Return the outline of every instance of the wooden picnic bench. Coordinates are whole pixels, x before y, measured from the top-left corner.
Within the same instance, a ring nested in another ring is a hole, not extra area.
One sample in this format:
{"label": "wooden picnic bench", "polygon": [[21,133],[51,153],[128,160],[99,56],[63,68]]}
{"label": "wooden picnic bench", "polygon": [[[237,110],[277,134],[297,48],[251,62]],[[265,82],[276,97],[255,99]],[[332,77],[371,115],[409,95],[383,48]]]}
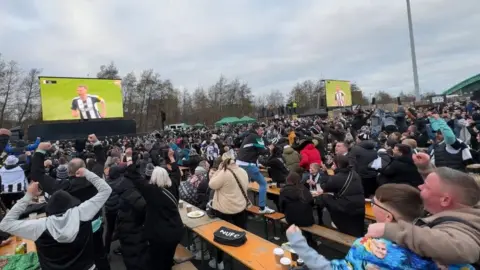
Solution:
{"label": "wooden picnic bench", "polygon": [[261,214],[260,212],[260,208],[257,206],[251,206],[246,209],[246,211],[254,215],[260,216],[263,218],[264,224],[264,230],[266,235],[266,239],[269,239],[268,222],[268,220],[272,220],[274,237],[278,236],[277,235],[276,230],[276,222],[278,222],[286,216],[282,213],[277,212],[270,214]]}
{"label": "wooden picnic bench", "polygon": [[171,269],[174,270],[196,270],[197,268],[189,261],[185,262],[182,262],[184,263],[174,265]]}
{"label": "wooden picnic bench", "polygon": [[27,253],[32,252],[37,252],[36,246],[34,242],[34,241],[26,239],[20,239],[15,236],[12,236],[8,239],[12,239],[10,244],[6,245],[7,246],[0,247],[0,256],[15,255],[15,250],[17,246],[23,242],[27,243]]}
{"label": "wooden picnic bench", "polygon": [[365,218],[371,221],[376,221],[375,215],[374,215],[372,207],[371,202],[366,200],[365,203]]}
{"label": "wooden picnic bench", "polygon": [[[250,269],[260,270],[263,269],[273,270],[278,269],[278,270],[282,269],[280,265],[277,264],[273,252],[274,249],[280,247],[254,234],[240,228],[232,224],[222,220],[220,220],[193,229],[193,231],[199,235],[203,239],[241,263]],[[246,232],[247,241],[242,246],[236,247],[219,244],[213,240],[213,233],[223,226],[235,230]],[[285,250],[285,256],[291,258],[291,253]]]}
{"label": "wooden picnic bench", "polygon": [[[305,231],[322,238],[330,240],[343,246],[350,247],[356,239],[355,237],[342,233],[336,230],[331,229],[326,227],[314,224],[314,225],[307,227],[300,227],[301,230]],[[281,219],[281,223],[286,224],[288,225],[285,219]]]}
{"label": "wooden picnic bench", "polygon": [[[268,193],[279,196],[280,194],[280,190],[281,190],[278,186],[274,188],[272,187],[267,186],[267,193]],[[248,190],[259,193],[258,192],[259,190],[259,184],[256,182],[250,182],[248,185]]]}
{"label": "wooden picnic bench", "polygon": [[182,245],[178,244],[175,251],[174,258],[175,263],[180,264],[187,261],[190,261],[194,256],[189,250]]}

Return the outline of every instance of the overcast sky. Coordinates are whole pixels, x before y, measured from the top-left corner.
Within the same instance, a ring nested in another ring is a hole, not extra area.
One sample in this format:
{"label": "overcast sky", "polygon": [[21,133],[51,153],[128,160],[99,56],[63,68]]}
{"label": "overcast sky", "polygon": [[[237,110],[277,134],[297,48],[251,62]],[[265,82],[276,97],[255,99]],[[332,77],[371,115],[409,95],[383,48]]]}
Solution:
{"label": "overcast sky", "polygon": [[[23,68],[38,67],[44,70],[43,75],[84,77],[88,74],[95,75],[101,65],[114,61],[123,75],[131,71],[138,73],[143,69],[153,68],[165,78],[171,79],[176,86],[192,89],[199,85],[210,86],[223,74],[229,78],[237,77],[248,82],[255,94],[267,93],[274,88],[287,93],[295,83],[307,79],[340,79],[354,81],[367,93],[383,90],[393,93],[413,91],[413,83],[405,0],[226,0],[155,0],[130,1],[116,0],[78,0],[74,1],[50,0],[36,1],[18,0],[0,2],[0,51],[5,59],[18,61]],[[480,0],[412,0],[412,8],[421,90],[440,92],[466,78],[480,73]]]}

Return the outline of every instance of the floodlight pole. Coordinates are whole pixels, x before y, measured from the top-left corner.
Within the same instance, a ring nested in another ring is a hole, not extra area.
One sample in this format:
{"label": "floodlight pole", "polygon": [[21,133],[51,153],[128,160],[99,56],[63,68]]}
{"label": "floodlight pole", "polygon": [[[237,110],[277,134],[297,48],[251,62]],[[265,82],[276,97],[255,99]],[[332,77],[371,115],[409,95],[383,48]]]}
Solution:
{"label": "floodlight pole", "polygon": [[415,43],[414,38],[413,27],[411,11],[410,0],[406,0],[407,7],[408,23],[409,29],[410,43],[412,62],[413,77],[415,90],[415,95],[416,101],[420,101],[420,94],[419,83],[417,65],[416,58]]}

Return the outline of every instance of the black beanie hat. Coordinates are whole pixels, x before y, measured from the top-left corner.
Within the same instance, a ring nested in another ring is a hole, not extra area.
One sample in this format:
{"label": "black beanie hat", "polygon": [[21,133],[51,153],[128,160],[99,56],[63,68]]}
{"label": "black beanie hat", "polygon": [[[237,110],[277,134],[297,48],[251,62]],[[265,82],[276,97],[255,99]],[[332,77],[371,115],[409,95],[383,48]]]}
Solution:
{"label": "black beanie hat", "polygon": [[58,190],[52,195],[51,195],[49,199],[45,210],[47,216],[62,214],[66,212],[67,210],[77,206],[81,203],[78,199],[67,192],[63,190]]}

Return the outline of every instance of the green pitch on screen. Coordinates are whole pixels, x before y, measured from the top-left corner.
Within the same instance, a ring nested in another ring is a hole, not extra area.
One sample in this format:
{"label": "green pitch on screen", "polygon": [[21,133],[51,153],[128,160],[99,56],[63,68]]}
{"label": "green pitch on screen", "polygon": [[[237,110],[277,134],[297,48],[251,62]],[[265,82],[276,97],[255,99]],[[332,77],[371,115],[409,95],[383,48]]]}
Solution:
{"label": "green pitch on screen", "polygon": [[[352,98],[350,86],[350,81],[332,80],[326,80],[325,84],[326,94],[326,99],[327,107],[343,107],[352,105]],[[336,101],[336,96],[337,92],[342,92],[341,99],[341,103],[339,98]]]}
{"label": "green pitch on screen", "polygon": [[121,84],[120,80],[97,79],[87,78],[70,78],[48,77],[39,77],[40,85],[43,121],[68,120],[74,120],[79,119],[72,116],[72,112],[71,108],[73,99],[78,97],[77,90],[78,86],[87,86],[88,94],[98,96],[105,101],[106,111],[106,118],[119,118],[123,117],[123,108]]}

